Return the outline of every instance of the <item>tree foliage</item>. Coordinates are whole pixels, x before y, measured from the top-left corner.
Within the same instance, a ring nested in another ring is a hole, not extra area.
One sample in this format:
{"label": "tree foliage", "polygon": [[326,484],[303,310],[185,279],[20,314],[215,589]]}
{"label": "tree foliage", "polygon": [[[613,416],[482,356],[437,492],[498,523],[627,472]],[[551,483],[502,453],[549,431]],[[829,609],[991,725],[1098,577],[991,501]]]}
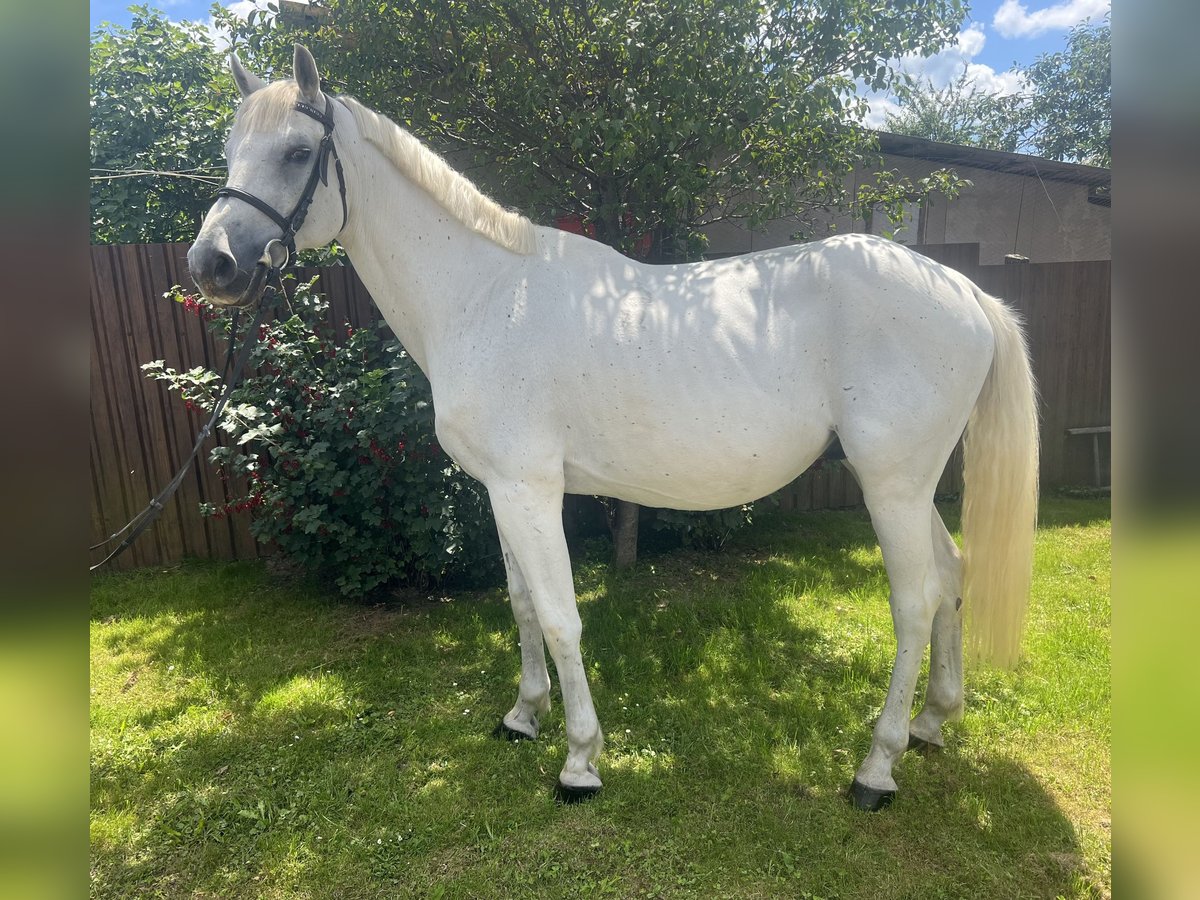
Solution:
{"label": "tree foliage", "polygon": [[965,66],[958,78],[940,90],[928,78],[897,86],[896,93],[901,108],[898,112],[885,114],[884,128],[888,131],[935,141],[1012,152],[1019,150],[1025,141],[1025,133],[1029,127],[1027,101],[1019,95],[1001,95],[980,88]]}
{"label": "tree foliage", "polygon": [[[632,253],[651,235],[651,254],[658,259],[692,258],[703,248],[699,229],[721,220],[745,220],[752,224],[791,214],[802,230],[815,211],[853,206],[844,181],[850,171],[875,159],[872,136],[853,125],[864,110],[854,80],[885,90],[898,76],[886,61],[905,54],[935,52],[956,33],[963,11],[961,0],[886,4],[857,0],[775,4],[748,0],[684,3],[673,0],[593,0],[589,2],[484,0],[331,0],[331,23],[314,30],[269,26],[260,15],[242,23],[227,15],[225,23],[260,68],[286,68],[291,40],[304,39],[334,82],[446,152],[505,201],[515,203],[543,222],[565,213],[583,218],[603,242]],[[900,182],[883,200],[900,202],[918,187]]]}
{"label": "tree foliage", "polygon": [[197,23],[172,23],[159,11],[134,6],[130,27],[106,25],[92,35],[90,51],[91,110],[90,131],[92,241],[103,243],[127,243],[190,240],[209,204],[216,184],[223,182],[223,143],[232,119],[235,92],[223,55],[217,52],[205,27]]}
{"label": "tree foliage", "polygon": [[938,90],[928,78],[896,87],[901,110],[884,118],[886,130],[928,139],[1001,150],[1027,152],[1053,159],[1107,167],[1111,165],[1111,115],[1110,26],[1108,20],[1098,24],[1085,22],[1070,31],[1064,51],[1041,55],[1032,65],[1019,70],[1026,88],[1015,95],[1001,96],[982,90],[965,71],[947,87]]}
{"label": "tree foliage", "polygon": [[1083,23],[1070,31],[1065,50],[1040,56],[1025,72],[1030,88],[1030,115],[1033,125],[1029,141],[1037,154],[1050,158],[1107,167],[1111,166],[1111,116],[1110,23],[1106,20],[1099,24]]}

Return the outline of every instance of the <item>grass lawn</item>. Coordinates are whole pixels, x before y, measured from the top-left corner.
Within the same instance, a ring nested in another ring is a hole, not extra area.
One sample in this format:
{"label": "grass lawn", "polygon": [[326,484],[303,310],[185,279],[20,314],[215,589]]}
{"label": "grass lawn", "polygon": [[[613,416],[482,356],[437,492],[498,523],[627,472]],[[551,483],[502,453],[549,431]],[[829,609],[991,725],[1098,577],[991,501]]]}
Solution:
{"label": "grass lawn", "polygon": [[537,743],[508,744],[488,736],[515,696],[519,663],[516,631],[503,590],[355,606],[273,574],[260,563],[193,563],[169,570],[103,576],[94,581],[91,624],[92,888],[93,897],[308,898],[598,896],[1017,898],[1106,897],[1110,894],[1109,507],[1107,500],[1044,499],[1024,660],[1015,672],[967,671],[967,717],[947,728],[947,750],[928,758],[910,752],[896,768],[900,797],[879,815],[855,812],[843,798],[886,693],[893,647],[885,574],[866,514],[857,511],[766,517],[721,555],[649,555],[629,574],[613,577],[596,561],[576,565],[586,662],[607,746],[600,763],[606,788],[594,802],[557,807],[551,791],[567,749],[558,693]]}

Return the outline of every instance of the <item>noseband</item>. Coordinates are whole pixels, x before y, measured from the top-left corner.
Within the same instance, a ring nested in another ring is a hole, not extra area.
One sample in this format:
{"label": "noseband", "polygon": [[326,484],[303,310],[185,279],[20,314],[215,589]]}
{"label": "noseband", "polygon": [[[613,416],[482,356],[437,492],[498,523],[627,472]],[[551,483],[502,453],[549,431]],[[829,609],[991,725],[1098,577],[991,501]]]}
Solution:
{"label": "noseband", "polygon": [[291,214],[286,216],[256,196],[239,188],[226,186],[216,192],[216,199],[227,198],[237,199],[249,204],[272,219],[282,230],[281,242],[287,250],[290,258],[295,256],[295,235],[302,227],[315,194],[318,179],[323,185],[328,185],[328,163],[331,155],[334,160],[343,214],[341,229],[345,227],[347,219],[347,207],[346,190],[342,165],[333,141],[334,124],[332,101],[329,96],[325,96],[325,108],[323,112],[303,101],[298,101],[293,108],[320,123],[324,129],[324,134],[320,142],[315,159],[303,192]]}

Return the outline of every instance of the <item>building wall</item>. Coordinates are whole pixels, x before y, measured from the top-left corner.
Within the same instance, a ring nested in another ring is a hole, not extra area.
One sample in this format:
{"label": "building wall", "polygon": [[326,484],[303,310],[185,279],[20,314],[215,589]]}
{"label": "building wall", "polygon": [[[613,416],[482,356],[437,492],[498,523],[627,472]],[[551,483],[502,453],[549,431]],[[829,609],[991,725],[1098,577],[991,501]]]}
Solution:
{"label": "building wall", "polygon": [[[896,231],[896,238],[905,243],[980,243],[980,264],[1001,264],[1006,254],[1018,252],[1034,262],[1063,262],[1111,259],[1111,209],[1087,202],[1089,189],[1087,185],[982,169],[957,164],[952,167],[960,176],[973,182],[955,198],[934,197],[921,212],[925,218],[923,238],[910,227]],[[792,218],[768,222],[764,228],[753,232],[736,223],[718,223],[707,229],[710,255],[741,253],[789,244],[801,224]],[[835,233],[894,230],[896,226],[875,220],[869,230],[866,222],[843,216],[822,216],[818,221],[814,237]],[[915,179],[942,166],[925,160],[885,155],[885,165]],[[865,170],[849,178],[847,189],[854,189],[855,183],[871,179]]]}

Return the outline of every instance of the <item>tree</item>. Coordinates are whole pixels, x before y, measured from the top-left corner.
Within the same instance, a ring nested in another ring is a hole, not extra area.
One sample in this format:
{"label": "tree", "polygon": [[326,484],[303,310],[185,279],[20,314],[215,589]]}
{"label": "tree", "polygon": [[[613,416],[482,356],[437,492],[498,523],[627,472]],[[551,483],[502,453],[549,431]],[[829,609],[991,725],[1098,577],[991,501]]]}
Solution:
{"label": "tree", "polygon": [[756,224],[785,215],[796,216],[801,231],[814,212],[851,205],[842,176],[875,157],[872,137],[854,126],[864,103],[853,91],[858,77],[883,90],[898,76],[884,61],[901,54],[933,52],[953,36],[963,13],[959,0],[883,5],[864,0],[796,4],[749,2],[683,3],[651,0],[454,2],[450,0],[331,0],[331,24],[309,31],[227,16],[222,20],[261,68],[286,68],[291,41],[303,38],[317,53],[328,78],[407,127],[486,181],[494,192],[544,222],[564,213],[581,216],[604,242],[631,253],[651,234],[651,256],[661,260],[694,258],[704,249],[700,229],[719,220],[740,219]]}
{"label": "tree", "polygon": [[210,203],[215,187],[223,182],[223,143],[232,119],[234,90],[224,56],[216,51],[207,30],[199,23],[172,23],[160,12],[134,6],[130,27],[106,25],[92,35],[90,52],[91,98],[90,132],[92,240],[101,244],[190,240]]}
{"label": "tree", "polygon": [[1086,21],[1070,31],[1065,50],[1040,56],[1025,72],[1030,88],[1030,114],[1033,124],[1029,139],[1035,153],[1049,158],[1106,167],[1111,167],[1111,118],[1110,23],[1107,19],[1096,25]]}
{"label": "tree", "polygon": [[1111,114],[1110,27],[1107,20],[1100,24],[1083,23],[1070,31],[1064,51],[1042,55],[1029,67],[1016,70],[1024,77],[1025,89],[1011,96],[993,95],[975,85],[965,70],[955,82],[939,90],[927,79],[896,87],[901,112],[884,116],[886,130],[928,139],[1000,150],[1026,152],[1053,159],[1107,167],[1111,165]]}
{"label": "tree", "polygon": [[885,114],[884,128],[888,131],[934,141],[1014,152],[1022,146],[1029,126],[1028,103],[1021,95],[1000,95],[980,88],[965,66],[958,78],[944,88],[938,90],[928,78],[897,86],[896,94],[901,107],[899,112]]}
{"label": "tree", "polygon": [[[745,0],[682,3],[677,0],[477,0],[332,0],[328,24],[276,27],[254,13],[244,21],[217,13],[239,46],[259,68],[286,70],[293,40],[302,40],[316,52],[328,80],[407,127],[452,158],[496,195],[544,222],[572,215],[606,245],[656,261],[696,259],[704,252],[703,227],[730,219],[756,224],[793,215],[799,234],[811,233],[817,211],[885,206],[892,210],[950,180],[935,177],[920,185],[893,176],[850,195],[848,174],[879,159],[873,136],[855,125],[866,107],[854,91],[857,78],[882,91],[899,77],[886,61],[903,55],[933,53],[956,35],[964,10],[960,0],[889,4],[852,0],[778,4]],[[629,534],[638,518],[627,506],[617,508],[617,543],[628,560]]]}

